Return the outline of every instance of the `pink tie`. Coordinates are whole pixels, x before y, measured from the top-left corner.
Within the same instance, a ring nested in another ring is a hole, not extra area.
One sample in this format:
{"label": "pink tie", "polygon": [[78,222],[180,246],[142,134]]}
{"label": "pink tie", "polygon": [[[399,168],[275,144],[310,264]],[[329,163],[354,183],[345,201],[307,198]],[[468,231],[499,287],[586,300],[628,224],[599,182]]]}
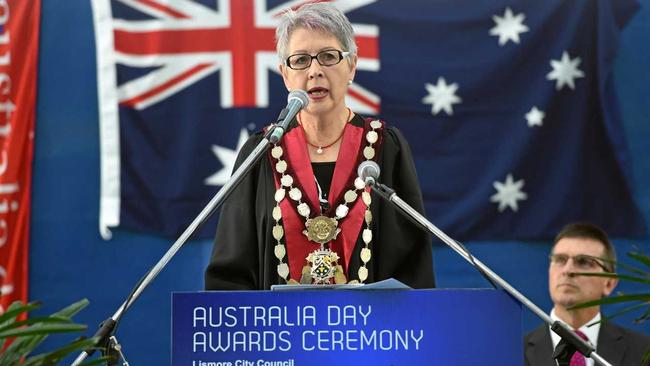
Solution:
{"label": "pink tie", "polygon": [[[570,361],[570,366],[586,366],[586,361],[585,357],[579,352],[577,350],[573,355]],[[584,340],[588,342],[588,339],[586,335],[582,332],[578,330],[574,330],[575,333]]]}

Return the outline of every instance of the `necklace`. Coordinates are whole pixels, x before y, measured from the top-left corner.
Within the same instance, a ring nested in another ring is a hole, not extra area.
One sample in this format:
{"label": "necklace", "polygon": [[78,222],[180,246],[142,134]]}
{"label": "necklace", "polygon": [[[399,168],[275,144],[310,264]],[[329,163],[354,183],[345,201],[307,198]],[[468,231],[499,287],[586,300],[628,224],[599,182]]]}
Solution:
{"label": "necklace", "polygon": [[[368,277],[367,263],[371,260],[370,244],[372,240],[372,233],[371,229],[372,215],[370,210],[371,198],[370,193],[366,190],[365,183],[360,178],[356,178],[351,188],[344,193],[343,200],[336,208],[334,217],[325,216],[322,212],[317,216],[312,218],[309,205],[302,201],[303,194],[299,188],[294,186],[294,178],[287,171],[287,161],[282,158],[284,152],[281,146],[276,144],[271,151],[271,155],[275,160],[275,171],[280,174],[280,186],[276,191],[274,197],[276,204],[271,215],[276,222],[271,232],[276,242],[274,253],[279,262],[277,269],[277,274],[289,284],[329,284],[333,279],[336,284],[351,283],[363,283]],[[364,245],[360,252],[361,265],[357,272],[359,280],[353,280],[348,282],[343,269],[338,263],[339,255],[325,245],[336,238],[341,230],[338,226],[339,221],[344,219],[349,211],[349,205],[354,203],[360,195],[366,207],[364,217],[365,227],[362,232],[362,238]],[[302,233],[312,242],[318,244],[317,248],[306,257],[308,264],[303,267],[300,282],[290,278],[290,272],[288,264],[285,260],[286,254],[286,247],[283,242],[284,232],[280,203],[287,197],[286,193],[296,206],[297,213],[305,220],[305,229]],[[370,122],[371,130],[366,133],[365,138],[368,144],[363,150],[363,156],[368,160],[374,159],[376,149],[372,146],[380,139],[376,130],[382,128],[383,124],[379,120],[374,120]]]}
{"label": "necklace", "polygon": [[[345,129],[345,126],[341,132],[341,133],[337,139],[335,139],[332,143],[322,146],[324,145],[315,145],[310,142],[307,139],[306,135],[306,131],[305,131],[301,121],[301,114],[299,113],[297,117],[299,123],[301,127],[305,133],[305,138],[307,142],[307,144],[316,149],[316,153],[319,154],[323,154],[323,150],[332,146],[339,141],[342,137],[344,133]],[[349,121],[351,116],[351,111],[348,107],[348,114],[346,120],[346,125]]]}

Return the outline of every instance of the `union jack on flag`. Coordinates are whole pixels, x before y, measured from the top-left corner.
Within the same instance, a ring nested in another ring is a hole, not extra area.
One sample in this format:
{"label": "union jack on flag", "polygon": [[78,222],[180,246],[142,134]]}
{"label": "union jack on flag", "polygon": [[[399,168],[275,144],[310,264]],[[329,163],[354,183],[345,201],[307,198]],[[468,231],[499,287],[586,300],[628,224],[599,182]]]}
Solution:
{"label": "union jack on flag", "polygon": [[[274,39],[278,16],[289,8],[296,8],[311,1],[302,0],[279,5],[269,9],[264,0],[218,0],[215,8],[190,0],[120,0],[119,2],[147,15],[153,19],[113,18],[113,28],[116,63],[133,68],[151,68],[149,72],[120,84],[118,90],[119,104],[139,109],[143,109],[161,101],[213,73],[220,71],[220,104],[221,108],[269,107],[269,71],[278,73],[278,63]],[[359,70],[379,71],[378,28],[373,25],[355,24],[356,41],[359,46]],[[376,114],[379,110],[379,97],[356,84],[350,88],[349,104],[359,112]],[[349,1],[340,0],[331,2],[346,13],[376,0]]]}
{"label": "union jack on flag", "polygon": [[[465,1],[461,7],[456,1],[412,1],[336,0],[329,2],[343,11],[353,23],[359,52],[358,70],[345,102],[360,115],[376,115],[402,130],[410,142],[429,219],[458,239],[548,238],[569,221],[592,221],[615,235],[642,235],[646,230],[633,197],[627,149],[611,73],[619,33],[638,5],[636,0],[591,0],[528,2],[519,0]],[[279,15],[288,8],[298,8],[310,0],[92,0],[96,34],[101,143],[101,173],[100,230],[106,238],[116,226],[170,236],[178,236],[229,177],[238,150],[252,132],[268,124],[286,104],[286,90],[279,74],[274,35]],[[216,229],[213,220],[197,235],[210,238]]]}

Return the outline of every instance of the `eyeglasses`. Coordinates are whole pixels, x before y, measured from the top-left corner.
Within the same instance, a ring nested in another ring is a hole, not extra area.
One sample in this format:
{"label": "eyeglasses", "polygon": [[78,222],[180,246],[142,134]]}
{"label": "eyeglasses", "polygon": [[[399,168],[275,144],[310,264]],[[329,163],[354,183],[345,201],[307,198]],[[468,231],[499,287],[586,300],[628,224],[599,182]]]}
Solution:
{"label": "eyeglasses", "polygon": [[286,66],[295,70],[303,70],[310,67],[314,58],[322,66],[332,66],[340,63],[343,58],[348,56],[351,53],[337,50],[324,50],[313,56],[309,54],[296,54],[289,56],[286,60]]}
{"label": "eyeglasses", "polygon": [[573,262],[574,266],[580,270],[585,271],[593,270],[599,267],[603,269],[606,272],[613,272],[608,268],[600,261],[598,257],[595,257],[587,255],[579,255],[571,256],[564,254],[551,254],[549,257],[551,265],[562,267],[567,264],[570,258]]}

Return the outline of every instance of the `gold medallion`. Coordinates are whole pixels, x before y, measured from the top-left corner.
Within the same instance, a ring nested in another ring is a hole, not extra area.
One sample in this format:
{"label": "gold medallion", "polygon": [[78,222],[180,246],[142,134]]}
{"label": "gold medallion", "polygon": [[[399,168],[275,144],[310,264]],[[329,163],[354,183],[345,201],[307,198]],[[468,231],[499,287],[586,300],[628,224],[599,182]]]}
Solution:
{"label": "gold medallion", "polygon": [[336,219],[321,215],[314,218],[306,220],[305,225],[306,229],[303,232],[309,240],[320,244],[324,244],[336,238],[340,231],[337,227],[338,223]]}

